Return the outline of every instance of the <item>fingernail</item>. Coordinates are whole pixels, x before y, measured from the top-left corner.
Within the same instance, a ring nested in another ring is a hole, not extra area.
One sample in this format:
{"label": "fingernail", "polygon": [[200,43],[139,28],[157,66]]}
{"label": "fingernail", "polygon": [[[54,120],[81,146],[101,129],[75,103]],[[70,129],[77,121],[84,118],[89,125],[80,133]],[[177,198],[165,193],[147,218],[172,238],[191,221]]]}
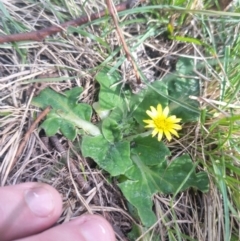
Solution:
{"label": "fingernail", "polygon": [[84,221],[80,224],[80,229],[81,235],[85,238],[84,241],[113,241],[115,240],[113,232],[111,227],[110,224],[108,224],[106,220],[103,220],[103,218],[99,218],[95,216],[95,218],[94,218],[90,215],[84,217]]}
{"label": "fingernail", "polygon": [[33,213],[38,216],[43,217],[49,216],[52,211],[54,207],[53,203],[53,199],[51,193],[46,189],[42,187],[37,187],[27,190],[25,193],[25,199],[28,206]]}

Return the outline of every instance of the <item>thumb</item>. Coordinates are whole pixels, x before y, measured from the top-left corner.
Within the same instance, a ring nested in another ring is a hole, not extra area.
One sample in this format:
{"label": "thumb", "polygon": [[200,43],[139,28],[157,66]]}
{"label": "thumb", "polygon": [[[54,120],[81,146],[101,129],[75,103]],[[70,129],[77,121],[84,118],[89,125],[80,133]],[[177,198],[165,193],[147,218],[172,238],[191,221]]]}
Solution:
{"label": "thumb", "polygon": [[103,217],[96,215],[82,215],[82,216],[74,220],[55,227],[48,230],[39,234],[18,240],[19,241],[43,241],[41,240],[54,241],[56,240],[61,241],[65,241],[69,240],[74,241],[115,241],[115,236],[113,230],[111,226]]}

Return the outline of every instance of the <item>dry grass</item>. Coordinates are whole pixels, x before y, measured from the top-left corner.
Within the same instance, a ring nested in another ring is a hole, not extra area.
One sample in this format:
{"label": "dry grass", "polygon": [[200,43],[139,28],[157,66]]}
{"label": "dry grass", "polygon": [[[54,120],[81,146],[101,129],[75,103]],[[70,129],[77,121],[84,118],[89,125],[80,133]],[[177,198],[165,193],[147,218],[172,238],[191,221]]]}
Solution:
{"label": "dry grass", "polygon": [[[42,42],[29,42],[0,45],[0,111],[1,115],[0,130],[0,178],[1,186],[31,181],[44,182],[54,187],[61,193],[63,200],[63,211],[59,223],[65,222],[86,212],[93,213],[99,213],[105,216],[113,226],[119,240],[128,240],[126,235],[131,229],[135,221],[128,212],[125,201],[116,184],[107,180],[107,175],[98,169],[92,161],[84,159],[76,146],[60,135],[50,138],[46,137],[42,131],[35,129],[25,145],[25,149],[11,171],[11,167],[22,138],[33,122],[40,110],[31,106],[31,100],[38,92],[48,86],[60,92],[78,86],[82,86],[84,91],[79,100],[91,104],[95,101],[98,88],[94,80],[97,66],[105,61],[117,47],[119,43],[119,37],[106,20],[101,20],[98,24],[85,26],[82,30],[82,35],[64,33],[51,36]],[[154,197],[155,210],[158,217],[158,222],[148,230],[142,230],[143,237],[136,240],[156,240],[151,235],[152,231],[158,233],[162,240],[171,240],[166,238],[166,234],[175,236],[178,231],[196,240],[209,241],[223,240],[223,218],[222,199],[216,186],[212,183],[208,194],[203,194],[190,190],[173,197],[159,194]],[[10,15],[3,14],[0,34],[20,32],[35,30],[79,16],[85,13],[90,14],[106,7],[103,1],[63,1],[2,0],[1,3]],[[144,74],[148,74],[148,78],[153,80],[164,76],[170,71],[172,65],[178,56],[185,55],[195,55],[196,61],[203,54],[199,48],[191,44],[180,44],[173,41],[166,41],[161,35],[156,38],[150,37],[137,49],[135,54],[144,57],[138,64]],[[177,156],[183,152],[187,152],[194,156],[205,156],[201,153],[201,142],[195,140],[199,134],[199,125],[189,126],[189,134],[177,143],[173,143],[169,146]],[[122,27],[124,35],[130,46],[137,42],[139,33],[147,32],[147,27],[143,24],[135,23]],[[134,81],[134,74],[121,67],[123,82]],[[102,38],[109,46],[104,46],[90,36],[100,36],[103,31],[107,34]],[[113,56],[110,63],[116,64],[118,56]],[[134,15],[123,17],[132,21]],[[194,35],[194,26],[190,26]],[[189,240],[183,236],[181,240]]]}

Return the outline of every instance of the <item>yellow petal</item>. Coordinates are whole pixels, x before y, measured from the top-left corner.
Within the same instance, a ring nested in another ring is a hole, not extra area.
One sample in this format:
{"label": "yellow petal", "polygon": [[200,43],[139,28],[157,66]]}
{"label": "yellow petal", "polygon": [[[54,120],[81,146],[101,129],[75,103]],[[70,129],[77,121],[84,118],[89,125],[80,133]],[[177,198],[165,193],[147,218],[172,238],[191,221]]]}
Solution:
{"label": "yellow petal", "polygon": [[157,108],[158,115],[162,115],[162,106],[163,105],[159,104],[158,103]]}
{"label": "yellow petal", "polygon": [[177,123],[181,121],[181,118],[176,118],[176,117],[174,114],[173,116],[169,116],[167,119],[168,122]]}
{"label": "yellow petal", "polygon": [[152,133],[152,137],[154,137],[158,132],[159,131],[155,128]]}
{"label": "yellow petal", "polygon": [[164,133],[166,137],[169,142],[171,141],[172,137],[169,131],[165,130],[164,129]]}
{"label": "yellow petal", "polygon": [[152,106],[150,106],[151,111],[155,113],[156,112],[157,112],[156,108]]}
{"label": "yellow petal", "polygon": [[166,119],[169,113],[169,108],[170,107],[166,106],[163,111],[162,115],[163,115]]}
{"label": "yellow petal", "polygon": [[148,125],[144,127],[146,128],[155,128],[155,124],[153,123],[152,124],[148,124]]}
{"label": "yellow petal", "polygon": [[154,123],[153,120],[144,120],[142,121],[148,124]]}
{"label": "yellow petal", "polygon": [[183,119],[179,118],[176,118],[174,122],[175,123],[177,123],[181,121]]}
{"label": "yellow petal", "polygon": [[173,124],[172,127],[174,129],[179,130],[183,129],[181,128],[183,127],[177,124]]}
{"label": "yellow petal", "polygon": [[157,112],[155,108],[151,106],[152,111],[147,110],[146,112],[148,116],[150,116],[153,120],[156,116],[157,114]]}
{"label": "yellow petal", "polygon": [[170,130],[169,131],[169,132],[179,138],[179,136],[177,132],[173,129],[172,129]]}
{"label": "yellow petal", "polygon": [[151,112],[154,117],[156,117],[158,113],[157,112],[156,108],[152,106],[150,106]]}
{"label": "yellow petal", "polygon": [[163,131],[159,131],[158,136],[158,141],[162,141],[161,140],[163,136]]}

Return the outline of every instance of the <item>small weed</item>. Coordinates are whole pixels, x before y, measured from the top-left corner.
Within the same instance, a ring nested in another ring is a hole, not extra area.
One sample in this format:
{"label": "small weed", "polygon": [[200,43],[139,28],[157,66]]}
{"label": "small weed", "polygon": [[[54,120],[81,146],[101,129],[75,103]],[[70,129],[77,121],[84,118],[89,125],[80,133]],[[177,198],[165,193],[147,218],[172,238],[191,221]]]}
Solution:
{"label": "small weed", "polygon": [[[117,85],[115,85],[119,80],[119,75],[115,73],[111,75],[109,73],[110,69],[105,68],[96,76],[96,80],[100,83],[99,104],[101,111],[108,111],[109,115],[104,117],[98,126],[94,125],[90,122],[91,110],[91,106],[84,104],[77,104],[76,101],[82,89],[78,88],[65,92],[65,96],[60,95],[49,89],[43,90],[38,97],[34,98],[32,103],[45,109],[50,102],[53,109],[46,120],[43,122],[42,127],[49,136],[56,134],[59,129],[68,139],[73,140],[76,136],[77,128],[83,129],[84,133],[80,144],[82,153],[86,157],[91,157],[97,164],[111,175],[118,179],[124,176],[126,180],[118,184],[125,197],[137,210],[142,223],[148,228],[156,222],[156,217],[152,210],[153,205],[151,198],[156,192],[176,194],[190,187],[194,187],[204,192],[208,192],[208,178],[205,172],[195,172],[196,164],[193,164],[190,156],[185,154],[173,159],[170,163],[167,158],[171,156],[171,152],[163,142],[158,142],[163,138],[150,137],[150,132],[145,130],[144,125],[144,120],[149,118],[147,114],[148,110],[151,106],[161,105],[170,109],[170,113],[175,115],[168,118],[176,118],[175,114],[184,123],[191,121],[197,120],[199,115],[197,108],[198,104],[196,101],[187,100],[189,95],[196,95],[199,90],[194,79],[187,79],[183,77],[171,79],[167,84],[162,81],[156,81],[137,94],[133,94]],[[191,66],[191,61],[182,58],[177,65],[177,70],[179,75],[185,75],[190,74]],[[165,134],[170,141],[170,133],[177,134],[173,130],[166,128],[169,124],[163,124],[163,129],[159,129],[159,133]],[[165,118],[167,108],[163,112],[158,108],[160,114],[159,118]],[[151,117],[156,116],[156,109],[152,109]]]}
{"label": "small weed", "polygon": [[[94,180],[91,184],[95,187],[105,178],[103,186],[116,183],[124,196],[120,202],[124,203],[116,214],[129,210],[124,217],[131,224],[123,232],[129,234],[129,239],[134,241],[185,240],[217,240],[232,241],[239,240],[240,184],[240,104],[239,100],[240,74],[239,2],[234,0],[226,11],[225,1],[197,1],[169,0],[164,2],[159,0],[151,0],[148,5],[142,3],[137,7],[119,13],[119,24],[141,77],[142,86],[135,86],[131,65],[127,61],[109,15],[77,27],[70,27],[61,34],[46,38],[44,42],[36,42],[8,43],[0,45],[1,77],[0,115],[2,123],[0,175],[2,184],[36,180],[48,182],[59,189],[71,202],[71,207],[67,210],[69,204],[65,203],[64,215],[74,208],[74,216],[80,215],[79,208],[81,204],[75,194],[79,191],[69,178],[69,172],[65,169],[60,176],[57,167],[53,172],[49,164],[57,155],[44,148],[37,132],[31,138],[24,152],[11,175],[9,166],[27,125],[36,114],[36,109],[30,107],[30,101],[33,95],[31,88],[39,89],[35,84],[39,84],[42,90],[31,100],[33,106],[44,108],[49,105],[53,108],[41,125],[47,136],[62,135],[70,155],[81,156],[75,163],[86,180],[92,180],[91,168],[80,160],[86,158],[94,160],[104,177],[99,183]],[[0,34],[10,34],[31,31],[58,24],[103,9],[98,1],[77,1],[55,0],[47,1],[20,0],[0,2]],[[161,122],[168,118],[181,120],[172,128]],[[112,202],[104,206],[114,207],[113,197],[103,197]],[[170,110],[161,114],[159,105]],[[105,194],[106,190],[99,189],[96,196]],[[115,223],[121,225],[122,216]],[[151,128],[147,128],[144,120],[148,122]],[[139,56],[144,56],[143,61],[139,61]],[[30,97],[26,102],[24,96]]]}

